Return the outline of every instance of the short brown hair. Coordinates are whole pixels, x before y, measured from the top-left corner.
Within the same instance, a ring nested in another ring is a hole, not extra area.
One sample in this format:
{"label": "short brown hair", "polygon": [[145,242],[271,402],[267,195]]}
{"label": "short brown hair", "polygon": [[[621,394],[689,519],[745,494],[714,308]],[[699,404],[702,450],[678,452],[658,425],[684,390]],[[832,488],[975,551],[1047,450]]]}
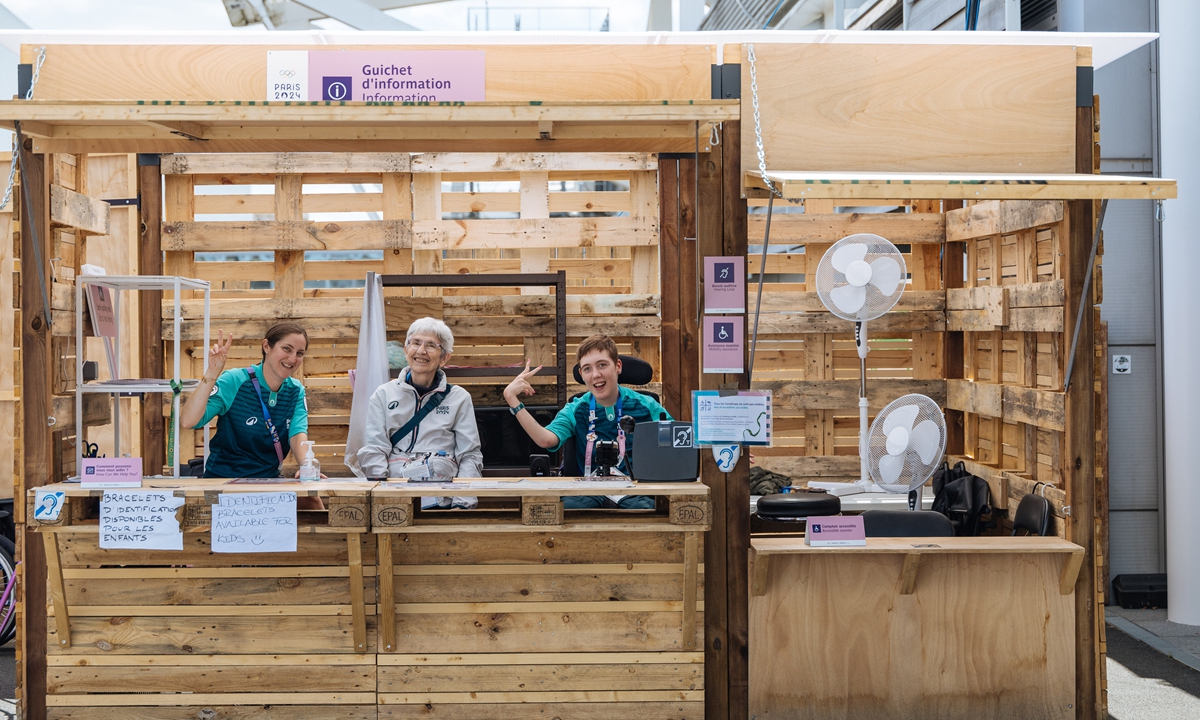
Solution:
{"label": "short brown hair", "polygon": [[618,350],[615,342],[607,335],[600,334],[593,335],[583,340],[580,344],[577,351],[577,363],[581,361],[583,357],[594,351],[599,350],[607,353],[614,362],[619,361]]}
{"label": "short brown hair", "polygon": [[[305,338],[306,348],[309,341],[307,334],[304,328],[298,324],[293,322],[283,322],[275,325],[270,328],[265,335],[265,339],[269,347],[273,348],[282,339],[292,334],[299,334]],[[263,352],[263,358],[265,361],[265,352]]]}

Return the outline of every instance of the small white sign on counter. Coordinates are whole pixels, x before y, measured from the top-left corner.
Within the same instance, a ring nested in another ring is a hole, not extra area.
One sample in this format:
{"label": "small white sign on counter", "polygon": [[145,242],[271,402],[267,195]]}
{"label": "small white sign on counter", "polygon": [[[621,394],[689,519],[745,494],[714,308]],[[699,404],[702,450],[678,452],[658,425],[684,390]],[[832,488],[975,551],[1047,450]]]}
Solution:
{"label": "small white sign on counter", "polygon": [[213,552],[236,553],[295,552],[297,547],[297,501],[295,492],[266,492],[262,493],[221,493],[218,504],[212,506],[211,542]]}
{"label": "small white sign on counter", "polygon": [[176,514],[177,509],[184,504],[184,498],[175,496],[170,490],[110,490],[104,492],[101,499],[99,529],[101,549],[183,550],[183,536]]}

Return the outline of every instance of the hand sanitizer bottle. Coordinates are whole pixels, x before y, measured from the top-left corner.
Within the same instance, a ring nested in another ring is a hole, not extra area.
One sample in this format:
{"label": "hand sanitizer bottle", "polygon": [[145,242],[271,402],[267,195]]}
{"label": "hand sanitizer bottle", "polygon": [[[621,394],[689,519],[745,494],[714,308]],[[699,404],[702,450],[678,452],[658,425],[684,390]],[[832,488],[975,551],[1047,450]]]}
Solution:
{"label": "hand sanitizer bottle", "polygon": [[313,441],[307,441],[301,444],[308,446],[306,455],[300,465],[299,472],[299,478],[301,482],[320,481],[320,465],[313,452]]}

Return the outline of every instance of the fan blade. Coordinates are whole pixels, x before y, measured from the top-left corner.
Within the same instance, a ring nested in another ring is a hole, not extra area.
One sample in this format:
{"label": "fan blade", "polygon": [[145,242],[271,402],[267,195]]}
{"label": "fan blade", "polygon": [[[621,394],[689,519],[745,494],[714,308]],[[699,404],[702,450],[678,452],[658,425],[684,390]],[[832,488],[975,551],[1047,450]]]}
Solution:
{"label": "fan blade", "polygon": [[859,311],[863,306],[866,300],[866,288],[849,285],[842,285],[834,288],[830,292],[830,298],[839,310],[847,314],[853,314]]}
{"label": "fan blade", "polygon": [[834,269],[839,272],[844,273],[851,263],[857,260],[864,260],[868,250],[867,245],[860,243],[852,243],[843,246],[837,249],[832,256],[831,263]]}
{"label": "fan blade", "polygon": [[898,427],[902,427],[911,433],[915,421],[919,413],[920,409],[918,405],[905,405],[890,412],[884,419],[883,430],[885,435],[890,434],[892,430]]}
{"label": "fan blade", "polygon": [[886,455],[880,458],[879,463],[879,468],[881,484],[890,485],[896,484],[900,476],[903,469],[905,454],[896,456]]}
{"label": "fan blade", "polygon": [[900,267],[891,257],[881,257],[871,262],[872,273],[870,283],[876,287],[884,296],[891,296],[902,281]]}
{"label": "fan blade", "polygon": [[913,430],[909,442],[909,447],[918,454],[923,464],[931,465],[938,459],[934,456],[938,450],[941,432],[937,424],[931,420],[925,420],[917,425]]}

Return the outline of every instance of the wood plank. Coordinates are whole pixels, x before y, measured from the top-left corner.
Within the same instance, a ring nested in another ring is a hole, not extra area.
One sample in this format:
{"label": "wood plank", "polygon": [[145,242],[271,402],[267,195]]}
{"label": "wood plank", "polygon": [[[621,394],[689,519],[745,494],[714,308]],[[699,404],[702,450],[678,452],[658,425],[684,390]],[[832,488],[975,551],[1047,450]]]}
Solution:
{"label": "wood plank", "polygon": [[[759,333],[765,335],[799,333],[844,333],[853,332],[853,324],[827,312],[806,314],[776,314],[768,315],[764,313],[759,323]],[[915,311],[913,312],[891,312],[871,322],[872,337],[877,337],[881,334],[908,332],[940,332],[946,330],[949,313],[934,311]]]}
{"label": "wood plank", "polygon": [[109,204],[105,202],[57,185],[50,185],[50,216],[51,226],[66,226],[85,233],[100,235],[108,235],[110,226]]}
{"label": "wood plank", "polygon": [[691,650],[695,648],[697,601],[697,592],[699,588],[698,566],[699,562],[699,535],[693,531],[685,536],[683,575],[683,610],[682,633],[684,640],[684,649]]}
{"label": "wood plank", "polygon": [[1003,392],[1007,387],[996,383],[988,383],[963,380],[945,380],[946,394],[945,406],[952,409],[997,418],[1004,417]]}
{"label": "wood plank", "polygon": [[[762,311],[766,320],[766,314],[772,312],[804,312],[823,313],[827,312],[816,291],[797,291],[785,292],[769,290],[770,285],[766,285],[762,297]],[[947,309],[947,294],[939,291],[916,291],[904,293],[893,309],[895,312],[910,311],[941,311]],[[847,331],[852,332],[852,326],[845,320],[842,329],[851,328]],[[872,321],[872,330],[878,321]],[[753,312],[749,312],[749,317],[753,318]]]}
{"label": "wood plank", "polygon": [[204,175],[230,173],[261,173],[271,175],[296,175],[308,173],[408,173],[411,165],[409,153],[350,153],[313,152],[309,153],[240,153],[235,156],[201,153],[163,155],[161,159],[162,174],[167,175]]}
{"label": "wood plank", "polygon": [[350,592],[353,617],[353,635],[354,647],[360,652],[366,652],[367,647],[366,628],[366,611],[364,603],[362,551],[362,540],[359,533],[347,533],[346,539],[348,551]]}
{"label": "wood plank", "polygon": [[[539,87],[538,96],[543,101],[638,99],[657,102],[667,98],[706,101],[710,96],[711,51],[702,45],[665,45],[631,44],[592,46],[545,46],[511,47],[491,44],[455,48],[483,52],[487,101],[513,101],[529,104],[531,87]],[[82,80],[63,70],[47,69],[40,82],[39,98],[73,100],[91,99],[164,98],[199,102],[216,98],[261,103],[268,45],[211,45],[157,46],[138,53],[134,59],[110,46],[63,46],[62,62],[74,67],[94,68],[104,82]],[[212,71],[184,83],[170,68],[209,66]],[[377,49],[401,50],[412,45],[364,46]],[[253,109],[282,110],[287,108],[279,102]],[[134,83],[131,73],[140,73],[142,78]],[[194,102],[180,108],[192,110]]]}
{"label": "wood plank", "polygon": [[[53,720],[195,720],[198,706],[158,707],[123,706],[119,707],[56,707],[49,710],[47,717]],[[232,720],[319,720],[330,717],[330,705],[225,705],[212,703],[198,709],[218,713],[215,717]],[[377,710],[374,704],[364,705],[338,705],[336,711],[338,720],[377,720]]]}
{"label": "wood plank", "polygon": [[[374,692],[334,693],[255,692],[251,693],[198,693],[187,696],[187,700],[198,705],[206,705],[219,703],[283,705],[300,704],[310,704],[332,706],[369,703],[375,698]],[[93,706],[104,707],[177,705],[180,699],[177,693],[146,694],[63,695],[51,696],[47,699],[47,707],[86,707]]]}
{"label": "wood plank", "polygon": [[[304,289],[304,254],[303,250],[278,249],[274,254],[274,297],[279,298],[302,298]],[[302,186],[301,176],[296,174],[280,174],[275,177],[274,214],[274,222],[303,222],[301,206]]]}
{"label": "wood plank", "polygon": [[[772,220],[770,240],[772,244],[794,245],[818,243],[831,244],[849,235],[857,233],[870,233],[879,235],[899,244],[922,243],[941,243],[946,241],[945,217],[940,213],[816,213],[806,214],[777,213]],[[748,230],[750,238],[762,238],[765,233],[765,214],[748,215]]]}
{"label": "wood plank", "polygon": [[[138,219],[141,230],[138,248],[138,275],[162,275],[164,270],[161,237],[163,214],[163,179],[158,165],[138,165]],[[165,378],[165,373],[160,308],[163,294],[160,290],[139,293],[138,337],[139,341],[139,378]],[[166,464],[165,419],[156,407],[163,399],[143,396],[141,411],[142,424],[141,443],[144,469],[149,472]]]}
{"label": "wood plank", "polygon": [[467,688],[472,692],[540,692],[549,690],[575,692],[633,691],[652,690],[698,690],[703,688],[703,665],[699,663],[668,663],[592,664],[581,658],[576,664],[525,664],[521,654],[513,654],[503,673],[497,673],[497,665],[472,665],[472,655],[465,655],[462,662],[446,665],[384,666],[379,669],[379,691],[385,693],[433,693],[460,692]]}
{"label": "wood plank", "polygon": [[[145,577],[151,573],[120,573],[108,568],[81,576],[78,569],[65,571],[65,589],[68,602],[74,605],[88,604],[94,606],[137,605],[186,605],[196,608],[209,605],[237,605],[239,601],[267,607],[282,605],[322,605],[350,607],[351,599],[345,572],[339,577],[305,577],[301,572],[328,572],[318,568],[294,569],[279,568],[280,572],[264,573],[262,568],[219,574],[203,568],[185,569],[196,572]],[[367,597],[367,602],[374,602],[374,592]]]}
{"label": "wood plank", "polygon": [[[761,45],[756,46],[762,131],[768,169],[949,171],[1055,173],[1073,172],[1075,50],[1071,47],[917,46]],[[756,158],[753,133],[742,137],[742,157]],[[742,88],[750,87],[749,64],[742,55]],[[751,117],[750,93],[742,93],[742,117]],[[1007,68],[1002,78],[996,78],[995,67]],[[799,66],[809,70],[801,75],[790,71]],[[794,127],[805,127],[805,133],[794,133]]]}
{"label": "wood plank", "polygon": [[678,720],[702,717],[705,711],[703,702],[662,702],[641,701],[637,702],[553,703],[526,702],[483,704],[464,704],[442,703],[425,705],[381,705],[379,719],[406,720],[429,717],[431,713],[444,720],[475,720],[481,716],[494,720],[526,720],[530,718],[570,718],[574,720],[610,720],[614,718],[636,717],[640,720]]}
{"label": "wood plank", "polygon": [[508,702],[542,702],[553,703],[612,702],[697,701],[703,699],[703,691],[595,691],[589,692],[550,691],[544,692],[467,692],[419,693],[380,693],[380,705],[400,704],[432,705],[438,703],[457,703],[486,704]]}
{"label": "wood plank", "polygon": [[506,565],[525,563],[541,566],[550,565],[606,562],[618,557],[635,565],[643,563],[682,563],[685,539],[679,533],[661,532],[643,532],[558,534],[547,532],[526,532],[517,534],[473,533],[456,537],[436,534],[401,534],[399,542],[404,542],[405,552],[395,554],[397,573],[403,572],[402,568],[411,565]]}
{"label": "wood plank", "polygon": [[1003,387],[1004,419],[1010,422],[1022,422],[1041,427],[1062,431],[1066,429],[1066,393],[1030,388],[1024,388],[1008,385]]}
{"label": "wood plank", "polygon": [[[1002,328],[1015,332],[1037,332],[1062,333],[1064,326],[1064,316],[1063,307],[1012,308],[1008,311],[1008,324]],[[993,317],[985,310],[950,310],[945,313],[946,329],[953,332],[985,332],[1000,328],[992,323]]]}
{"label": "wood plank", "polygon": [[376,688],[376,671],[373,665],[322,665],[318,671],[307,665],[226,665],[225,659],[209,656],[205,665],[192,667],[172,665],[173,658],[157,657],[162,666],[94,666],[89,658],[84,665],[56,666],[49,674],[49,690],[52,695],[70,695],[82,693],[107,694],[118,688],[136,687],[142,693],[226,693],[292,692],[302,697],[308,693],[337,693],[374,692]]}
{"label": "wood plank", "polygon": [[951,242],[972,240],[994,235],[1003,235],[1054,224],[1062,221],[1064,214],[1064,202],[1057,200],[989,200],[972,204],[967,207],[945,213],[945,226],[946,240]]}
{"label": "wood plank", "polygon": [[397,616],[397,630],[407,649],[416,652],[515,652],[529,648],[532,641],[539,650],[550,652],[570,651],[583,647],[602,652],[635,651],[681,651],[683,645],[679,614],[675,612],[595,613],[554,613],[479,614],[429,614]]}
{"label": "wood plank", "polygon": [[59,647],[71,648],[70,615],[63,583],[62,571],[56,533],[47,533],[43,535],[46,558],[46,565],[50,588],[49,592],[54,610],[54,616],[57,622],[61,623],[62,631],[59,635]]}
{"label": "wood plank", "polygon": [[[346,616],[334,616],[315,621],[312,617],[298,616],[266,617],[118,617],[116,624],[113,617],[81,617],[72,620],[73,647],[63,650],[63,654],[86,655],[99,648],[113,654],[149,654],[172,655],[199,653],[218,655],[257,652],[266,654],[287,653],[343,653],[354,650],[352,640],[353,620]],[[54,622],[50,621],[50,636],[51,645],[57,646],[59,640]],[[368,633],[367,650],[374,651],[374,634]],[[374,629],[374,617],[369,624]]]}
{"label": "wood plank", "polygon": [[[859,385],[858,380],[820,380],[786,381],[760,380],[754,382],[753,389],[772,390],[774,407],[778,409],[800,410],[817,409],[842,409],[857,408]],[[868,384],[868,398],[872,407],[882,407],[903,394],[918,393],[927,395],[940,404],[946,399],[946,382],[939,380],[877,380]]]}
{"label": "wood plank", "polygon": [[566,171],[657,171],[658,155],[652,153],[423,153],[412,156],[411,169],[412,173],[461,173],[502,172],[539,173],[551,170]]}

